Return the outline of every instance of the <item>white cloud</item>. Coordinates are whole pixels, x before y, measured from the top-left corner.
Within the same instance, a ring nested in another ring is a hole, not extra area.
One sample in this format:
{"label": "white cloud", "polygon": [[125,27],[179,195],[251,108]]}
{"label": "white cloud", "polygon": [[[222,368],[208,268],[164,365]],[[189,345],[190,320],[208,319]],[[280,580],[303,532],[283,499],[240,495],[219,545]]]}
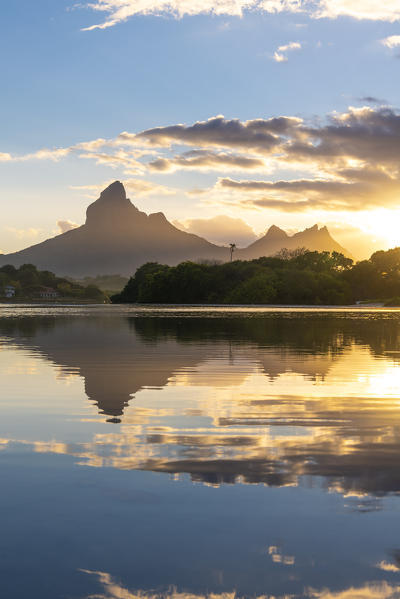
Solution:
{"label": "white cloud", "polygon": [[[150,181],[142,179],[130,178],[132,179],[124,179],[123,183],[127,191],[132,193],[136,196],[161,195],[174,195],[177,190],[173,188],[166,186],[154,183]],[[100,183],[76,186],[71,186],[71,189],[86,192],[86,197],[93,198],[97,198],[101,191],[113,182],[113,180],[108,180]]]}
{"label": "white cloud", "polygon": [[283,45],[279,46],[278,49],[274,52],[273,59],[277,62],[286,62],[288,61],[287,52],[295,50],[300,50],[302,47],[300,43],[298,42],[290,42],[290,43]]}
{"label": "white cloud", "polygon": [[107,14],[106,18],[101,23],[92,25],[82,29],[87,32],[96,29],[106,29],[124,21],[136,15],[159,15],[168,14],[178,18],[195,15],[204,14],[231,16],[240,16],[249,11],[257,11],[271,14],[284,12],[295,13],[303,12],[313,18],[334,18],[345,16],[357,19],[378,20],[393,22],[400,18],[400,7],[399,0],[256,0],[94,0],[86,4],[86,7]]}
{"label": "white cloud", "polygon": [[13,234],[19,239],[23,239],[36,238],[42,233],[41,229],[30,228],[26,229],[20,229],[12,227],[6,227],[6,230]]}
{"label": "white cloud", "polygon": [[392,22],[400,19],[400,5],[399,0],[319,0],[315,14],[316,17],[335,18],[343,16],[351,17],[360,20],[378,20]]}
{"label": "white cloud", "polygon": [[385,46],[391,49],[400,46],[400,35],[392,35],[381,40],[381,43]]}
{"label": "white cloud", "polygon": [[245,247],[256,240],[257,236],[253,230],[246,222],[239,218],[235,218],[225,215],[219,215],[211,218],[204,218],[190,219],[183,221],[175,221],[173,224],[178,228],[187,232],[201,236],[214,243],[221,244],[227,244],[231,242],[235,242],[239,246]]}
{"label": "white cloud", "polygon": [[58,220],[57,223],[58,228],[60,233],[64,233],[73,229],[79,227],[79,225],[69,220]]}

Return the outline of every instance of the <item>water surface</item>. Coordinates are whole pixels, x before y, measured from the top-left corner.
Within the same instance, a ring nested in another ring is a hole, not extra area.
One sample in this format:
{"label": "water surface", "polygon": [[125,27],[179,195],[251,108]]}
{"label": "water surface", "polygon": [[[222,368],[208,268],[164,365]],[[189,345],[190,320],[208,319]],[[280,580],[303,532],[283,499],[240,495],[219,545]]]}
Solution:
{"label": "water surface", "polygon": [[170,597],[186,599],[241,597],[348,599],[394,599],[400,597],[400,312],[393,310],[343,310],[218,308],[54,307],[7,306],[0,311],[0,475],[2,480],[0,554],[1,595],[9,599],[107,598],[122,599]]}

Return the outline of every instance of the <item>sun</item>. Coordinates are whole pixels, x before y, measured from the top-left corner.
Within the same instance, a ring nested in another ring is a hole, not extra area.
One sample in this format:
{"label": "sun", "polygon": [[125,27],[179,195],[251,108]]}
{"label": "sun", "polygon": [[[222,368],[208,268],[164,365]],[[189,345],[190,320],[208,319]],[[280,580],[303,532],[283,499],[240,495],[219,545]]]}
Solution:
{"label": "sun", "polygon": [[386,247],[382,247],[383,250],[400,246],[400,210],[388,210],[382,209],[380,210],[375,210],[364,214],[361,223],[359,223],[360,228],[370,235],[372,237],[385,242]]}

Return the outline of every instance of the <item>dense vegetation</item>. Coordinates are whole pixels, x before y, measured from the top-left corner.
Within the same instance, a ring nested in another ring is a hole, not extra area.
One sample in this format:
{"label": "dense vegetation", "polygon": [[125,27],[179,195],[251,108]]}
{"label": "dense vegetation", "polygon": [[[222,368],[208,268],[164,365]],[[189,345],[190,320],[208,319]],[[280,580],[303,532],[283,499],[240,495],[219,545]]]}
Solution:
{"label": "dense vegetation", "polygon": [[128,278],[117,274],[115,275],[99,275],[95,277],[87,276],[81,279],[74,279],[68,277],[68,280],[78,284],[86,287],[90,285],[94,285],[103,291],[108,295],[119,292],[124,288],[128,281]]}
{"label": "dense vegetation", "polygon": [[135,276],[131,278],[121,293],[111,297],[114,303],[169,303],[278,304],[337,305],[372,299],[391,300],[395,305],[400,294],[400,247],[392,250],[375,252],[370,259],[353,264],[352,260],[339,253],[308,251],[303,249],[292,251],[284,250],[272,257],[264,257],[250,261],[238,261],[222,264],[184,262],[174,267],[155,263],[147,263],[137,270]]}
{"label": "dense vegetation", "polygon": [[6,265],[0,268],[0,297],[4,296],[6,286],[12,286],[15,290],[15,299],[40,299],[42,293],[47,290],[54,291],[60,299],[67,298],[88,301],[103,302],[108,299],[102,291],[97,286],[93,285],[83,286],[63,278],[58,277],[50,271],[39,271],[33,264],[24,264],[17,269],[11,265]]}

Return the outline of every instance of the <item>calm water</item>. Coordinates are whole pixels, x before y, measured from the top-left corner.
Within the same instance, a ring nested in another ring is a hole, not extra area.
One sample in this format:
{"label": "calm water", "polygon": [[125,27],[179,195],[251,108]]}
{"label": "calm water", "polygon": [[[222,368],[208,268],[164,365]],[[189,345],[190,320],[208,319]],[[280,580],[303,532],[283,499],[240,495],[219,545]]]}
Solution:
{"label": "calm water", "polygon": [[111,307],[40,308],[0,307],[0,596],[5,599],[156,599],[163,597],[186,599],[249,597],[284,599],[398,599],[400,595],[400,311],[217,309],[139,309]]}

